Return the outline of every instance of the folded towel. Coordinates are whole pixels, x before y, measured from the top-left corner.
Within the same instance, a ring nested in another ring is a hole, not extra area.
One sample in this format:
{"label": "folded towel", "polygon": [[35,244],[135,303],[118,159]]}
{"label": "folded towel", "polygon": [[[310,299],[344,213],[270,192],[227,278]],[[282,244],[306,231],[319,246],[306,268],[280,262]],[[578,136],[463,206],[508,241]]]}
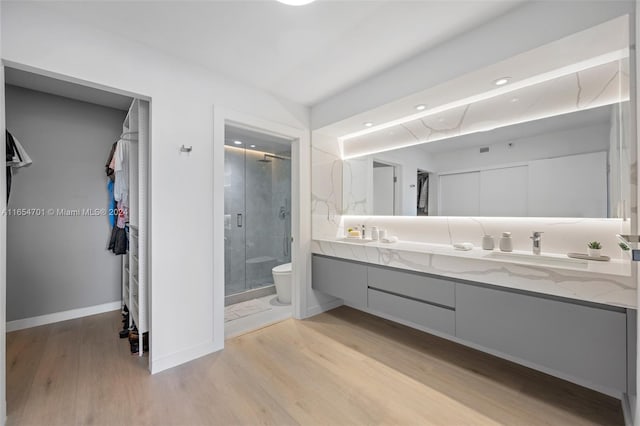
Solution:
{"label": "folded towel", "polygon": [[454,243],[453,245],[454,249],[459,250],[468,251],[473,249],[473,244],[468,242],[464,242],[462,243]]}
{"label": "folded towel", "polygon": [[389,236],[381,239],[382,242],[387,243],[393,243],[398,242],[398,238],[395,236]]}

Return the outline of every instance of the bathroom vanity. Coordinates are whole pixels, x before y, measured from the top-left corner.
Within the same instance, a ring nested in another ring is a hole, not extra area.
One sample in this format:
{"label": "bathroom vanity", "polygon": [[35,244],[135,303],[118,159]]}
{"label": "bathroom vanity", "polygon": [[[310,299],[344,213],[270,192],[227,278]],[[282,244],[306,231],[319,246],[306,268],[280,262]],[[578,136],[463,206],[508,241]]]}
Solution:
{"label": "bathroom vanity", "polygon": [[[635,398],[637,279],[628,255],[621,251],[615,234],[638,233],[637,201],[631,195],[635,188],[635,143],[631,97],[628,17],[620,17],[469,73],[314,130],[312,137],[312,288],[320,293],[308,302],[317,312],[336,306],[341,299],[347,305],[513,361],[619,398]],[[344,239],[350,228],[383,229],[399,241],[389,244]],[[600,242],[608,262],[568,258],[568,253],[585,253],[590,241]],[[500,252],[499,236],[509,236],[509,243]],[[554,52],[572,52],[572,57]]]}
{"label": "bathroom vanity", "polygon": [[[412,262],[406,258],[408,251],[376,248],[365,243],[349,243],[337,241],[315,241],[312,268],[312,285],[314,289],[341,299],[349,306],[485,351],[619,398],[627,391],[627,376],[635,374],[635,365],[627,365],[627,359],[635,359],[635,345],[627,345],[627,341],[635,342],[636,310],[623,303],[604,303],[596,297],[588,294],[589,280],[584,281],[585,291],[580,294],[565,292],[563,296],[544,291],[544,267],[494,262],[481,258],[487,253],[446,252],[445,248],[438,254],[422,252],[423,262]],[[460,279],[453,271],[436,273],[443,258],[452,257],[462,261],[465,256],[477,265],[466,271],[476,279]],[[531,281],[540,283],[537,289],[533,283],[528,286],[515,276],[511,276],[511,282],[492,279],[502,269],[530,275]],[[599,282],[616,287],[625,281],[600,273]],[[575,273],[581,281],[580,272],[565,270],[567,281]],[[351,254],[344,257],[335,256],[341,250]],[[563,274],[558,270],[548,269],[548,274]],[[366,258],[366,251],[379,254]],[[399,259],[404,259],[406,265],[398,266]],[[387,266],[392,258],[397,266]],[[359,253],[365,261],[355,260]],[[424,272],[415,269],[432,270]]]}

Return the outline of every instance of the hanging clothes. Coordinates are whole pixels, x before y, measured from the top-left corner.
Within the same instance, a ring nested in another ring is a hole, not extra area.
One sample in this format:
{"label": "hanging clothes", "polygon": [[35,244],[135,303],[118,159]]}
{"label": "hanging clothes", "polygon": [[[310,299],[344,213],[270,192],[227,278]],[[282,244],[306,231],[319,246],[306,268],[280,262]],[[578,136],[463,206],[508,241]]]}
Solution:
{"label": "hanging clothes", "polygon": [[108,187],[112,188],[112,198],[115,208],[109,210],[115,214],[110,219],[112,226],[112,231],[108,247],[108,249],[117,255],[126,254],[128,247],[128,238],[126,229],[126,225],[129,219],[128,215],[129,201],[129,163],[130,141],[121,138],[117,143],[113,145],[109,156],[109,160],[105,166],[107,175],[110,179]]}
{"label": "hanging clothes", "polygon": [[128,242],[127,233],[125,228],[120,228],[114,225],[112,231],[108,248],[111,251],[116,255],[121,255],[127,253],[128,246]]}
{"label": "hanging clothes", "polygon": [[112,182],[115,180],[115,176],[113,167],[111,167],[111,166],[114,156],[115,151],[117,146],[117,142],[114,142],[111,148],[108,158],[108,160],[105,165],[105,169],[106,174]]}
{"label": "hanging clothes", "polygon": [[422,178],[420,194],[419,200],[418,207],[422,209],[425,209],[427,205],[428,185],[428,178],[424,177],[426,178]]}
{"label": "hanging clothes", "polygon": [[115,178],[114,195],[115,200],[121,202],[124,207],[129,207],[129,201],[128,197],[129,189],[128,185],[129,183],[129,163],[130,141],[121,138],[118,142],[114,153],[113,160]]}
{"label": "hanging clothes", "polygon": [[417,179],[417,215],[419,216],[428,215],[428,204],[429,202],[428,198],[429,190],[429,177],[428,173],[424,172],[418,172]]}
{"label": "hanging clothes", "polygon": [[109,179],[107,185],[109,197],[108,212],[109,222],[112,228],[116,225],[117,214],[116,213],[116,202],[113,195],[114,184],[113,180]]}
{"label": "hanging clothes", "polygon": [[5,141],[6,153],[6,169],[7,185],[6,189],[7,193],[7,203],[9,199],[13,177],[13,169],[29,166],[33,162],[17,139],[6,129]]}

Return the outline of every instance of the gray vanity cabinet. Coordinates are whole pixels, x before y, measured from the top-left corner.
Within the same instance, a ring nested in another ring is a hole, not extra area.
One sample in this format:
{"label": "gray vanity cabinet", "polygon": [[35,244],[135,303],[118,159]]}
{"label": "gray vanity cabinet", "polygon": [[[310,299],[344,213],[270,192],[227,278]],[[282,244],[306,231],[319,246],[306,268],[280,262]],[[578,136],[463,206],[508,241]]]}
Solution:
{"label": "gray vanity cabinet", "polygon": [[530,366],[539,366],[561,377],[579,379],[579,383],[596,389],[635,393],[635,388],[627,389],[627,375],[635,376],[635,365],[627,366],[627,355],[635,360],[635,353],[627,353],[627,340],[635,342],[635,312],[628,318],[625,309],[563,299],[478,283],[466,282],[426,274],[314,255],[313,259],[312,288],[343,299],[352,306],[416,326],[455,337],[462,343],[472,344]]}
{"label": "gray vanity cabinet", "polygon": [[626,391],[626,314],[624,310],[610,309],[568,302],[480,286],[457,283],[456,288],[456,337],[520,359],[530,361],[541,366],[579,378],[593,384],[622,391]]}
{"label": "gray vanity cabinet", "polygon": [[314,255],[312,258],[312,288],[322,292],[342,299],[354,307],[367,308],[367,267],[362,264]]}
{"label": "gray vanity cabinet", "polygon": [[368,291],[368,306],[372,311],[387,314],[398,319],[408,321],[414,324],[422,326],[432,330],[452,335],[455,333],[455,310],[433,305],[413,299],[375,290],[370,288]]}
{"label": "gray vanity cabinet", "polygon": [[372,311],[386,314],[433,330],[451,335],[455,334],[455,283],[423,274],[408,272],[404,272],[393,269],[372,266],[368,266],[368,306]]}
{"label": "gray vanity cabinet", "polygon": [[406,272],[385,268],[373,266],[368,266],[368,286],[374,289],[394,293],[434,304],[440,305],[451,308],[455,307],[455,283],[448,280],[438,278],[419,273]]}

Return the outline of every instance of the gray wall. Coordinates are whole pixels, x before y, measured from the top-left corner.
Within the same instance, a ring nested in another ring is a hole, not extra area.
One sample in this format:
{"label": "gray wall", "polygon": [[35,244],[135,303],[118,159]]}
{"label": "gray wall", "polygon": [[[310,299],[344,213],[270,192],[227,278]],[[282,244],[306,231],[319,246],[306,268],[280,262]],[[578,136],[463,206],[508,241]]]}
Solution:
{"label": "gray wall", "polygon": [[[8,209],[26,208],[63,209],[107,208],[108,197],[104,167],[111,146],[121,132],[126,112],[6,85],[6,121],[8,130],[18,139],[32,159],[34,164],[15,172]],[[105,250],[111,230],[106,216],[65,217],[64,216],[8,216],[7,221],[7,321],[25,318],[117,301],[121,299],[120,258]]]}

